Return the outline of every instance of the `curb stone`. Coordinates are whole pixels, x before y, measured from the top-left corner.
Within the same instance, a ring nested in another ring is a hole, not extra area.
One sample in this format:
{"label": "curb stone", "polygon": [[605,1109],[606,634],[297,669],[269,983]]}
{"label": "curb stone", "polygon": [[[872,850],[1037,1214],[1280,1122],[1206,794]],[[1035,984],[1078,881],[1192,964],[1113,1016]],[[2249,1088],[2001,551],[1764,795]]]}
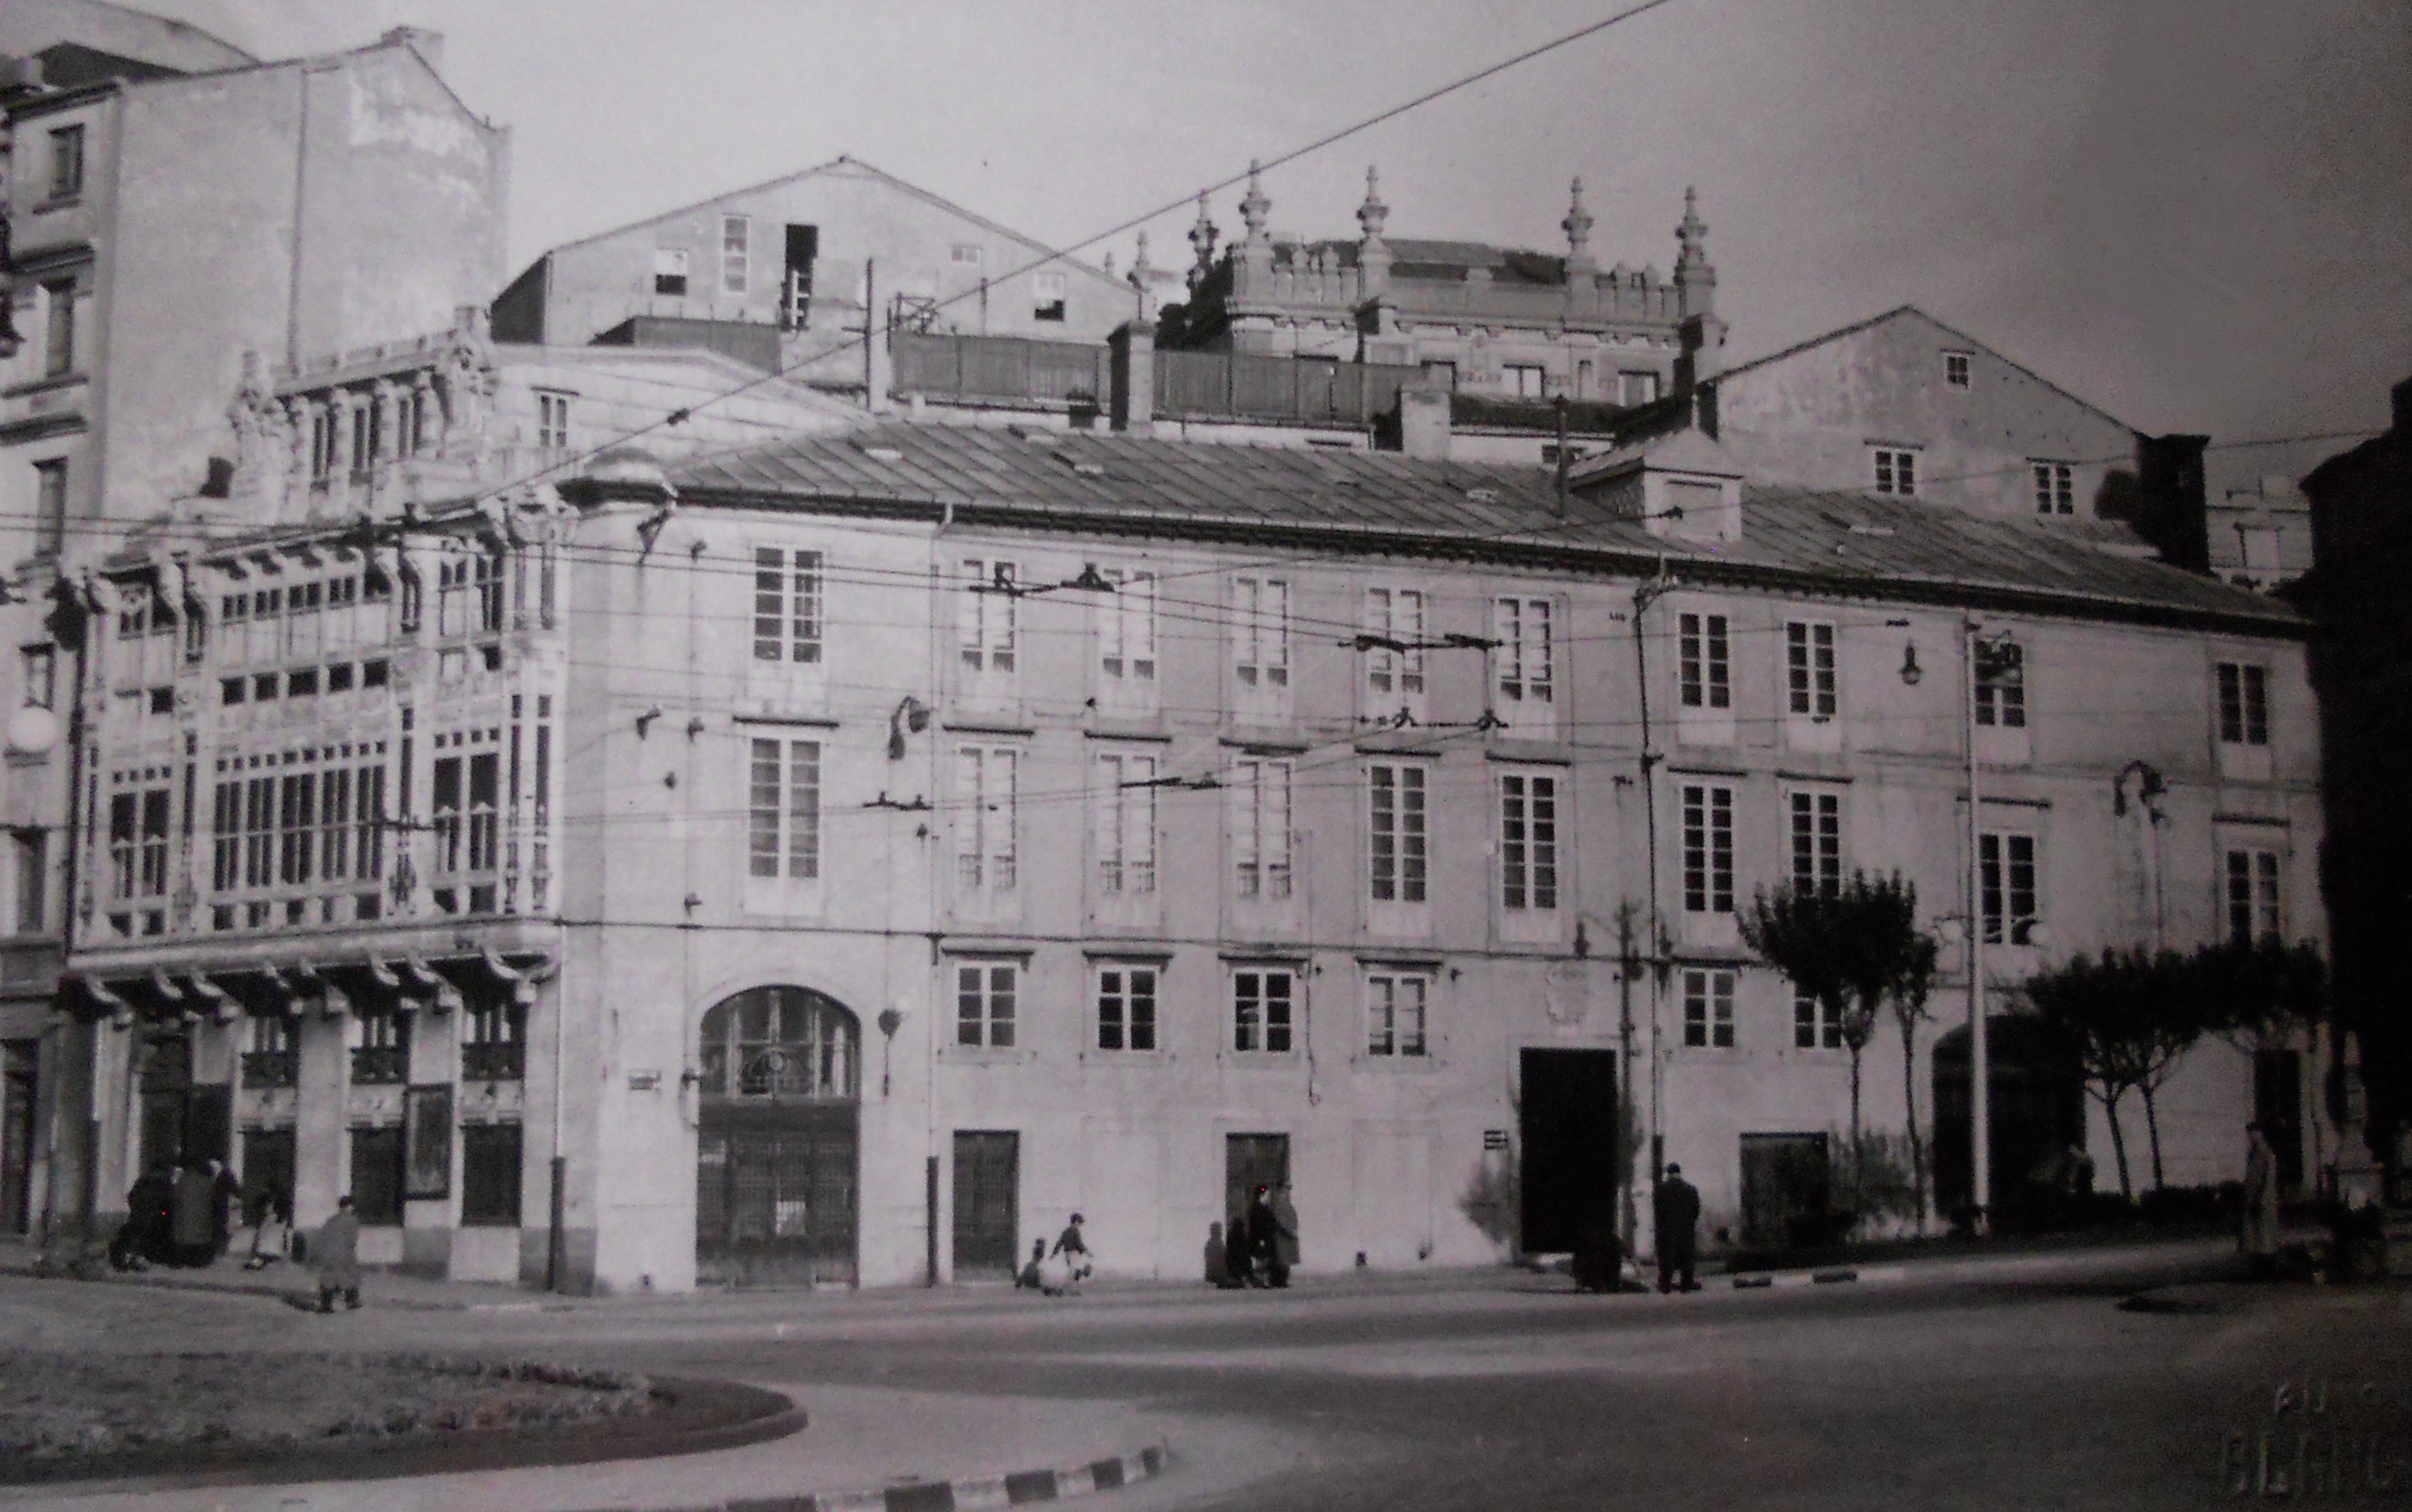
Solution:
{"label": "curb stone", "polygon": [[965,1512],[1065,1500],[1133,1484],[1161,1475],[1170,1465],[1169,1448],[1160,1443],[1128,1453],[1066,1466],[964,1476],[944,1481],[910,1480],[875,1488],[800,1493],[787,1497],[751,1498],[648,1509],[644,1512]]}

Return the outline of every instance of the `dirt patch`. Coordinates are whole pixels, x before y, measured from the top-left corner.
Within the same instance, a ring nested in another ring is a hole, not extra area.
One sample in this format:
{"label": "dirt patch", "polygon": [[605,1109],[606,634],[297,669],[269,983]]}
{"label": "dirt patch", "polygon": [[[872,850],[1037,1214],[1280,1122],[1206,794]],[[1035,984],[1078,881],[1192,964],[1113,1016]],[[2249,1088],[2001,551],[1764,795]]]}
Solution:
{"label": "dirt patch", "polygon": [[467,1434],[507,1436],[614,1419],[644,1419],[655,1398],[642,1375],[520,1361],[493,1361],[414,1355],[301,1356],[235,1353],[93,1358],[10,1350],[0,1354],[0,1462],[104,1459],[149,1450],[404,1445]]}

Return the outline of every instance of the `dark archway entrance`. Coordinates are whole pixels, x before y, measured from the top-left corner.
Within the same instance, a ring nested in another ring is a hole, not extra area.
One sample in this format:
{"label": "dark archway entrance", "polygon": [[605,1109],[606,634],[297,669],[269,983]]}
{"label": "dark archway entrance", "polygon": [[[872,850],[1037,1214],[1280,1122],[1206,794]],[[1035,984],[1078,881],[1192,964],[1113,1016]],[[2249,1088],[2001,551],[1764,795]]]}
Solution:
{"label": "dark archway entrance", "polygon": [[718,1004],[704,1016],[700,1041],[698,1213],[698,1280],[748,1286],[853,1284],[858,1278],[860,1031],[856,1017],[831,997],[800,987],[775,986],[752,989]]}
{"label": "dark archway entrance", "polygon": [[[2039,1019],[2013,1016],[1987,1019],[1992,1218],[1996,1227],[2016,1231],[2047,1226],[2066,1207],[2058,1191],[2063,1154],[2085,1137],[2084,1084],[2079,1068],[2053,1044]],[[1956,1222],[1971,1209],[1973,1193],[1970,1033],[1964,1024],[1938,1036],[1934,1049],[1934,1172],[1937,1211]]]}

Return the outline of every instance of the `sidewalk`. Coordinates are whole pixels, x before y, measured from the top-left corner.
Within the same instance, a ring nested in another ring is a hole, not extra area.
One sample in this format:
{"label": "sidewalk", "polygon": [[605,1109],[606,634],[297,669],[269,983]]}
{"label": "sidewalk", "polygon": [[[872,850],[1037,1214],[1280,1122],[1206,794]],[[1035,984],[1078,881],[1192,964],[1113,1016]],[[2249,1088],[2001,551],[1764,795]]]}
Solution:
{"label": "sidewalk", "polygon": [[1114,1404],[765,1383],[804,1407],[810,1426],[787,1438],[742,1448],[649,1460],[372,1480],[237,1486],[118,1481],[0,1489],[0,1507],[14,1512],[457,1512],[465,1508],[509,1508],[521,1512],[807,1505],[823,1512],[834,1507],[944,1508],[1061,1499],[1140,1483],[1171,1468],[1165,1441],[1180,1425],[1169,1417]]}

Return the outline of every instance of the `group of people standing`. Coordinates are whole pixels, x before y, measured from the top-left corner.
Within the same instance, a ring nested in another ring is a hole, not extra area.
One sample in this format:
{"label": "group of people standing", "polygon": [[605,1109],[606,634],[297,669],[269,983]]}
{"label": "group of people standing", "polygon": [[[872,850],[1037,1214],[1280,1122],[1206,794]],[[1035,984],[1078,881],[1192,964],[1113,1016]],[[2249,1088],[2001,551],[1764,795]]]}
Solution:
{"label": "group of people standing", "polygon": [[1299,1220],[1287,1185],[1258,1185],[1244,1208],[1231,1213],[1227,1224],[1211,1224],[1205,1256],[1206,1280],[1222,1290],[1254,1287],[1286,1288],[1291,1270],[1300,1263]]}
{"label": "group of people standing", "polygon": [[226,1251],[232,1238],[236,1205],[241,1197],[240,1184],[220,1160],[213,1158],[179,1167],[162,1160],[138,1179],[128,1193],[128,1216],[108,1249],[110,1263],[119,1270],[140,1270],[153,1265],[190,1268],[209,1267]]}

